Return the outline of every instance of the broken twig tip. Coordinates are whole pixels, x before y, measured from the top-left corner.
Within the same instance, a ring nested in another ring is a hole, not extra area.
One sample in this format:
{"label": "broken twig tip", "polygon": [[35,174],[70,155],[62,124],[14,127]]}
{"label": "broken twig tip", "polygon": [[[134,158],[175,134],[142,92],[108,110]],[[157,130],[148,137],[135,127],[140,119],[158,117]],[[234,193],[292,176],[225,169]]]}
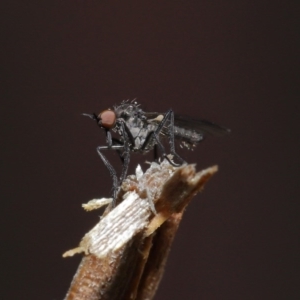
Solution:
{"label": "broken twig tip", "polygon": [[[161,164],[153,163],[145,173],[138,167],[135,175],[128,176],[120,187],[118,198],[121,202],[114,209],[106,211],[100,221],[91,231],[86,234],[77,248],[67,251],[63,256],[71,256],[77,253],[85,253],[84,257],[70,287],[66,300],[97,299],[153,299],[163,273],[170,248],[185,209],[195,194],[201,190],[212,175],[218,170],[217,165],[197,173],[194,165],[186,165],[176,168],[164,160]],[[104,198],[91,200],[83,207],[87,210],[95,209],[110,203],[111,199]]]}

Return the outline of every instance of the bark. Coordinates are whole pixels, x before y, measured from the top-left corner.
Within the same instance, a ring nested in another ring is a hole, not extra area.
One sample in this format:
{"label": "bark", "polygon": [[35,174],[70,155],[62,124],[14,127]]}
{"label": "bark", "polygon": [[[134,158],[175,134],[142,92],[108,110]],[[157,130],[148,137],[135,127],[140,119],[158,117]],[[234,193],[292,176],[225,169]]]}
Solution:
{"label": "bark", "polygon": [[[76,253],[83,252],[84,256],[74,277],[65,300],[86,300],[107,299],[111,300],[130,299],[142,300],[153,299],[163,274],[169,251],[186,206],[190,201],[204,186],[207,181],[217,170],[217,165],[197,173],[193,164],[175,168],[165,161],[159,165],[154,162],[144,174],[138,167],[135,176],[131,175],[124,181],[118,195],[118,204],[113,210],[109,204],[99,223],[83,237],[79,247],[66,252],[63,257],[70,256]],[[101,198],[98,202],[94,200],[84,206],[87,210],[96,208],[109,200]]]}

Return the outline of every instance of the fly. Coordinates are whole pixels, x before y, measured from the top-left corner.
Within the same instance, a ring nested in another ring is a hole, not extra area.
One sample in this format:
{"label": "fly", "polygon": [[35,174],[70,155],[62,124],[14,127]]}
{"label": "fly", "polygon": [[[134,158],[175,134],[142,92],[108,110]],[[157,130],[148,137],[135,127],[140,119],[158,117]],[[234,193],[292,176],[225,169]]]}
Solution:
{"label": "fly", "polygon": [[[149,112],[144,112],[136,102],[123,101],[120,105],[116,105],[111,109],[104,110],[98,114],[82,114],[96,121],[99,126],[105,131],[107,144],[106,146],[98,146],[97,151],[100,157],[107,168],[113,180],[113,201],[112,206],[116,206],[116,199],[118,188],[125,178],[127,174],[130,158],[130,152],[138,152],[143,154],[153,150],[155,158],[157,158],[157,147],[164,158],[166,159],[174,166],[179,166],[186,163],[175,151],[175,139],[181,142],[180,146],[189,149],[193,149],[207,134],[218,135],[223,135],[229,133],[229,129],[207,121],[201,120],[175,115],[171,109],[165,113]],[[119,180],[115,170],[102,152],[105,150],[116,150],[121,158],[122,164],[122,172]],[[170,146],[171,159],[161,141],[161,138],[168,138]],[[112,136],[111,132],[114,132],[119,136],[116,138]],[[178,162],[174,163],[173,158]]]}

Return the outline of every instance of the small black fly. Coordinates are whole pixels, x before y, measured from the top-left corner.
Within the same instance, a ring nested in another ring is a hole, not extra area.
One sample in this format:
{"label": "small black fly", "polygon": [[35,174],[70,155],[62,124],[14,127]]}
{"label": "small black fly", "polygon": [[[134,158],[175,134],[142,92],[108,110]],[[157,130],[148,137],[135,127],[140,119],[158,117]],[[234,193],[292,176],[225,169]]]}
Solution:
{"label": "small black fly", "polygon": [[[228,134],[230,130],[226,128],[210,122],[176,115],[170,108],[166,113],[148,112],[144,112],[135,101],[131,102],[123,101],[120,105],[116,105],[111,109],[104,110],[98,114],[82,114],[95,120],[100,127],[105,130],[107,146],[98,146],[97,151],[100,157],[108,169],[113,180],[113,201],[112,205],[114,208],[118,188],[125,178],[127,174],[131,152],[146,153],[153,149],[155,158],[157,160],[157,147],[161,153],[163,158],[167,159],[173,166],[180,166],[186,162],[175,152],[175,139],[181,142],[180,146],[189,149],[193,149],[207,134],[218,135]],[[121,175],[119,181],[115,170],[101,151],[111,149],[117,151],[122,161],[123,166]],[[161,142],[162,137],[167,137],[170,145],[170,152],[171,156],[167,154],[164,146]],[[111,131],[119,134],[118,139],[112,136]],[[178,163],[173,162],[174,157]]]}

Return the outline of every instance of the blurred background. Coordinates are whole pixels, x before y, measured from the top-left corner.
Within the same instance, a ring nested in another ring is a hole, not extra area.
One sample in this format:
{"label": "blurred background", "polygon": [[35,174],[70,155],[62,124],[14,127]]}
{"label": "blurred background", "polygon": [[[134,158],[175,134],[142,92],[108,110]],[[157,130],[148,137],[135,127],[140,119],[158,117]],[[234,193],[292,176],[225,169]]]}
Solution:
{"label": "blurred background", "polygon": [[[252,1],[54,1],[29,1],[11,0],[2,2],[1,31],[1,217],[2,258],[1,277],[2,299],[62,299],[66,293],[81,257],[62,259],[62,253],[78,245],[82,236],[98,222],[101,211],[87,213],[82,210],[81,204],[93,198],[110,195],[112,183],[107,170],[96,153],[96,146],[105,144],[104,134],[90,119],[82,117],[81,113],[97,113],[126,99],[136,99],[144,110],[166,112],[170,107],[177,113],[210,120],[232,129],[232,135],[222,138],[209,138],[199,145],[194,152],[178,151],[188,162],[197,164],[198,170],[218,163],[220,170],[188,207],[171,252],[164,277],[155,299],[300,299],[299,244],[299,65],[298,31],[299,7],[296,2]],[[132,155],[131,173],[138,162],[146,169],[145,160],[152,156]],[[108,157],[119,171],[121,166],[117,155],[108,152]]]}

